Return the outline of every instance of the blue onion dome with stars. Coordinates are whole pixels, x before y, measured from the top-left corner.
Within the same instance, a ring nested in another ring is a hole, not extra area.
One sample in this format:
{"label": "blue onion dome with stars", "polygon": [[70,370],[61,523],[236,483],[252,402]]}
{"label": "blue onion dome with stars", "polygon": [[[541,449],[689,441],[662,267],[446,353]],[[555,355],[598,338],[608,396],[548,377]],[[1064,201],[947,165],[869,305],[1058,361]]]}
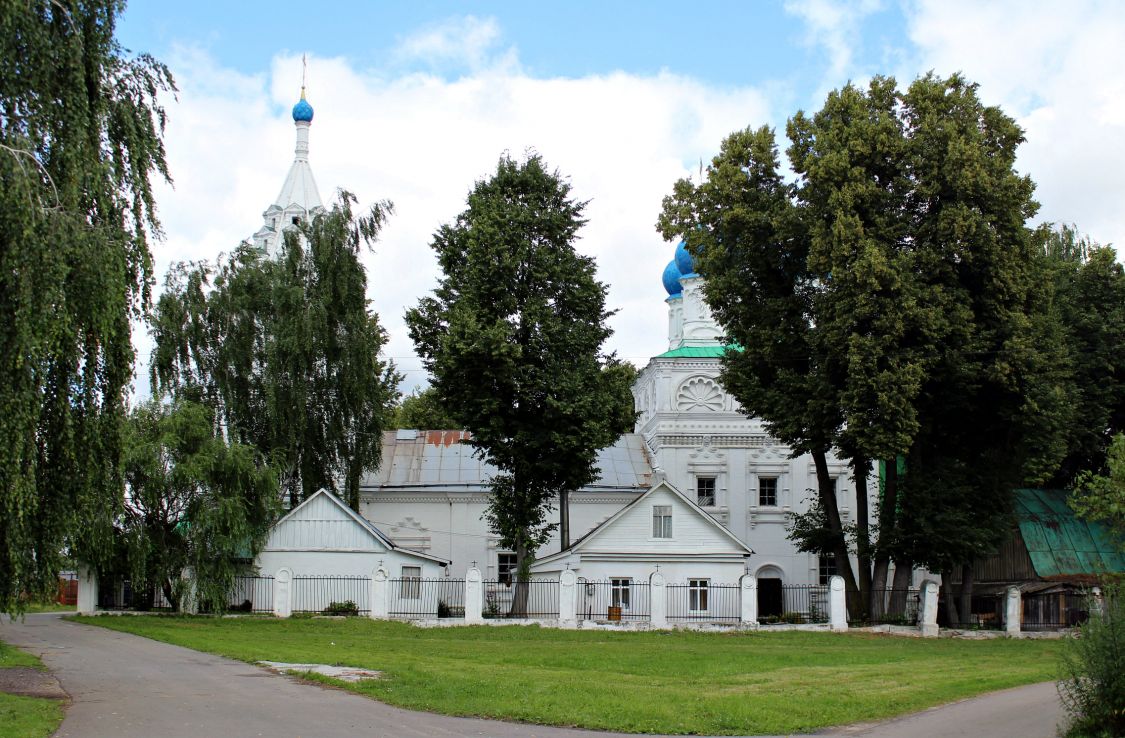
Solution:
{"label": "blue onion dome with stars", "polygon": [[662,279],[664,287],[671,298],[676,298],[681,297],[682,291],[682,287],[679,281],[682,275],[674,258],[664,269]]}
{"label": "blue onion dome with stars", "polygon": [[304,88],[302,88],[301,97],[299,101],[292,109],[292,117],[295,122],[312,122],[314,113],[313,107],[306,101]]}
{"label": "blue onion dome with stars", "polygon": [[694,272],[693,259],[686,247],[686,242],[681,240],[676,249],[674,259],[675,264],[683,277],[692,277],[699,276]]}

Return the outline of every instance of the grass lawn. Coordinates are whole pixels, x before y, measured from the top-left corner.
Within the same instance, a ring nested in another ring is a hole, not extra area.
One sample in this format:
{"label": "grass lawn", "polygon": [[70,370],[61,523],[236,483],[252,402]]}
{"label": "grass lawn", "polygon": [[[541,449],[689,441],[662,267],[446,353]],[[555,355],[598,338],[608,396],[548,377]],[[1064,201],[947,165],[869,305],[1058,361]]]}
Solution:
{"label": "grass lawn", "polygon": [[79,617],[84,622],[251,662],[260,660],[348,665],[382,670],[386,678],[345,687],[397,706],[442,713],[631,732],[746,734],[805,732],[829,726],[882,718],[994,690],[1056,678],[1059,641],[1002,639],[981,641],[899,638],[862,634],[841,635],[809,632],[741,633],[564,631],[521,626],[421,629],[402,623],[353,618],[347,620],[178,617],[104,617]]}
{"label": "grass lawn", "polygon": [[[61,722],[63,715],[61,704],[56,700],[12,695],[0,692],[0,738],[41,738],[52,734]],[[0,669],[21,666],[45,669],[44,665],[37,657],[0,642]]]}

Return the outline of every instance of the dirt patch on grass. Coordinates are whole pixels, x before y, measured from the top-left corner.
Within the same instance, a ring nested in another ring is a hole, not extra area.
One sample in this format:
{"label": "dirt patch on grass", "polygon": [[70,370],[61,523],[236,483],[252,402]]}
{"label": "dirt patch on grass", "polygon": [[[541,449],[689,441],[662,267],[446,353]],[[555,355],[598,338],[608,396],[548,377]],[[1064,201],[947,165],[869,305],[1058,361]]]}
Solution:
{"label": "dirt patch on grass", "polygon": [[0,668],[0,692],[23,696],[57,699],[67,699],[67,695],[55,677],[49,673],[41,670],[29,667]]}

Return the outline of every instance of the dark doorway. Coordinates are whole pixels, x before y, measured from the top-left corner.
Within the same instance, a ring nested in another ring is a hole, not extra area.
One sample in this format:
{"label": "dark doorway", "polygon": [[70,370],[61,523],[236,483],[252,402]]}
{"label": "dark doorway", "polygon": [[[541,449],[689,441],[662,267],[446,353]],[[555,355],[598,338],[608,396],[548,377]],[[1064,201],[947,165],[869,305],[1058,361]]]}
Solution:
{"label": "dark doorway", "polygon": [[758,588],[758,618],[779,617],[783,614],[783,599],[782,580],[778,578],[759,578],[757,582]]}

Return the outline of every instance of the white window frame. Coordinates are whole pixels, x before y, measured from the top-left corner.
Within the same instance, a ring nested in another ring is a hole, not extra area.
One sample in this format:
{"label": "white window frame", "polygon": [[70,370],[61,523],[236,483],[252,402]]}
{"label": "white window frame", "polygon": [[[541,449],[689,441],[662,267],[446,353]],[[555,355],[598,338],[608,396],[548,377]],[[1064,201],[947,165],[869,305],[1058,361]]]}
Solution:
{"label": "white window frame", "polygon": [[[513,552],[506,552],[502,551],[497,553],[497,581],[501,584],[510,587],[516,571],[516,554]],[[505,561],[509,561],[509,565],[505,566]]]}
{"label": "white window frame", "polygon": [[835,556],[831,554],[820,554],[817,559],[818,571],[818,583],[823,586],[828,585],[831,577],[837,575]]}
{"label": "white window frame", "polygon": [[672,505],[653,505],[652,509],[653,513],[653,519],[652,538],[662,540],[673,539]]}
{"label": "white window frame", "polygon": [[[780,476],[772,476],[762,475],[757,478],[757,503],[758,507],[774,508],[779,506],[780,500],[781,479]],[[765,481],[772,481],[773,485],[773,500],[772,504],[768,504],[763,501],[763,491],[762,486]]]}
{"label": "white window frame", "polygon": [[689,588],[688,590],[689,600],[688,604],[689,612],[696,613],[705,613],[709,611],[709,591],[710,579],[702,578],[694,578],[688,580]]}
{"label": "white window frame", "polygon": [[401,569],[399,598],[405,600],[421,600],[421,592],[422,566],[403,565]]}
{"label": "white window frame", "polygon": [[[695,484],[696,502],[701,507],[713,507],[717,505],[718,497],[718,476],[713,474],[700,474],[695,477]],[[702,497],[699,490],[700,482],[705,480],[709,481],[711,486],[710,497],[710,502],[706,503]]]}
{"label": "white window frame", "polygon": [[631,608],[631,595],[632,577],[615,577],[610,579],[611,589],[611,605],[621,607],[623,611],[629,611]]}

